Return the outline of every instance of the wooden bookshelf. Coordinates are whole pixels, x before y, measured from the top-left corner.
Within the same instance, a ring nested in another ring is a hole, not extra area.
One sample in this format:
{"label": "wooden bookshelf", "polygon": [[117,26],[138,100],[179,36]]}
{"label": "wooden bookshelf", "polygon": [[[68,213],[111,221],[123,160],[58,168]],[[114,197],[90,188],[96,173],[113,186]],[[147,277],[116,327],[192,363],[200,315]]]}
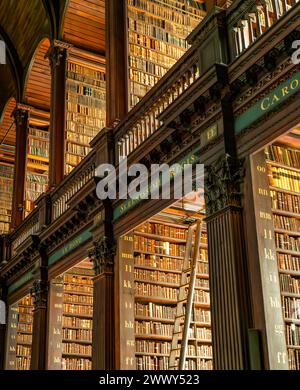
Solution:
{"label": "wooden bookshelf", "polygon": [[168,70],[185,52],[188,48],[186,38],[205,16],[204,7],[204,1],[172,0],[163,0],[159,1],[149,0],[128,0],[128,40],[129,62],[129,108],[134,107],[142,98],[159,80]]}
{"label": "wooden bookshelf", "polygon": [[[13,187],[14,171],[14,165],[7,162],[0,162],[0,234],[7,233],[9,232],[10,222],[11,222],[12,206]],[[0,149],[1,150],[2,145]]]}
{"label": "wooden bookshelf", "polygon": [[[125,324],[122,337],[132,341],[124,349],[123,369],[127,368],[142,370],[159,370],[168,369],[169,357],[174,326],[176,309],[186,241],[187,233],[186,225],[160,223],[156,217],[155,222],[151,220],[138,227],[131,233],[122,238],[120,244],[121,273],[123,277],[123,287],[121,299],[129,309],[124,314],[121,309],[121,319]],[[193,313],[189,335],[188,356],[186,362],[186,369],[212,369],[212,351],[210,304],[208,269],[207,244],[206,232],[204,232],[202,239],[198,264]]]}
{"label": "wooden bookshelf", "polygon": [[66,99],[66,127],[65,144],[66,150],[65,163],[65,173],[69,174],[90,151],[90,142],[105,125],[106,111],[106,92],[105,69],[103,66],[90,65],[89,62],[69,60],[67,64]]}
{"label": "wooden bookshelf", "polygon": [[38,126],[30,124],[28,131],[27,152],[26,167],[25,190],[25,201],[24,218],[34,209],[36,200],[42,193],[46,192],[48,187],[49,155],[49,125]]}
{"label": "wooden bookshelf", "polygon": [[284,145],[276,144],[268,147],[265,151],[266,160],[268,168],[268,176],[271,193],[275,239],[277,250],[277,256],[283,315],[285,324],[285,332],[288,355],[289,368],[293,370],[300,370],[300,258],[300,181],[300,151]]}
{"label": "wooden bookshelf", "polygon": [[51,282],[50,295],[50,325],[49,344],[48,369],[69,370],[91,370],[92,348],[93,308],[93,274],[92,266],[88,260],[85,260],[79,267],[75,267],[65,273]]}
{"label": "wooden bookshelf", "polygon": [[7,342],[7,346],[6,369],[11,370],[30,370],[33,323],[33,301],[32,297],[28,295],[20,301],[9,308],[9,325]]}

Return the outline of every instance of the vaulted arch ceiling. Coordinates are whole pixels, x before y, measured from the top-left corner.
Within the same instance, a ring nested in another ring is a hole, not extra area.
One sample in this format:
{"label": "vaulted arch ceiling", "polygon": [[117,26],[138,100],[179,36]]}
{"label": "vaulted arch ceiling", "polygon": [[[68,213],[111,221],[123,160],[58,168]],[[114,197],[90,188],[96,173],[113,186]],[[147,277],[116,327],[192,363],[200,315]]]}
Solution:
{"label": "vaulted arch ceiling", "polygon": [[99,53],[103,53],[105,50],[105,0],[69,0],[66,10],[62,30],[62,39],[78,47]]}
{"label": "vaulted arch ceiling", "polygon": [[15,98],[10,98],[6,103],[6,104],[4,108],[3,113],[0,119],[0,145],[2,144],[11,145],[15,145],[15,141],[16,133],[15,129],[14,120],[12,116],[12,114],[16,107],[16,102]]}
{"label": "vaulted arch ceiling", "polygon": [[26,104],[42,109],[49,110],[50,108],[51,84],[51,73],[50,69],[49,60],[45,56],[50,46],[50,42],[47,37],[40,42],[32,59],[25,82],[23,99]]}

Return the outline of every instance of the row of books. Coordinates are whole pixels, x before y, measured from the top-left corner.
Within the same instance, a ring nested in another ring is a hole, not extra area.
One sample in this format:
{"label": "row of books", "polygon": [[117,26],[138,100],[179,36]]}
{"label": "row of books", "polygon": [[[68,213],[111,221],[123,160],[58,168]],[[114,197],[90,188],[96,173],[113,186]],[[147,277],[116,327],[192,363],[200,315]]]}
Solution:
{"label": "row of books", "polygon": [[210,310],[207,309],[197,308],[195,310],[194,308],[193,315],[194,321],[201,323],[211,323],[211,314]]}
{"label": "row of books", "polygon": [[89,305],[82,306],[78,304],[66,304],[65,302],[64,307],[64,312],[70,314],[76,314],[87,315],[91,315],[93,314],[93,310],[92,306],[87,306]]}
{"label": "row of books", "polygon": [[30,356],[26,357],[17,357],[16,360],[16,370],[30,370],[31,358]]}
{"label": "row of books", "polygon": [[[155,15],[165,20],[170,20],[171,22],[186,26],[191,25],[193,29],[199,23],[199,19],[203,16],[203,9],[201,8],[195,7],[196,3],[194,1],[194,8],[188,1],[178,2],[171,1],[167,0],[163,0],[159,2],[154,0],[128,0],[128,6],[131,7],[139,8],[142,10]],[[199,17],[196,19],[197,15]]]}
{"label": "row of books", "polygon": [[23,313],[32,315],[32,307],[30,306],[23,306],[19,305],[18,308],[18,313]]}
{"label": "row of books", "polygon": [[171,306],[167,306],[153,303],[154,302],[140,303],[136,302],[135,305],[135,315],[138,316],[143,316],[155,318],[166,319],[174,319],[175,317],[176,308]]}
{"label": "row of books", "polygon": [[78,134],[70,131],[68,131],[66,140],[68,141],[72,141],[76,143],[77,142],[81,144],[89,145],[89,144],[91,140],[91,136],[87,135]]}
{"label": "row of books", "polygon": [[18,344],[17,343],[16,354],[17,355],[24,355],[29,356],[31,353],[31,347],[26,346]]}
{"label": "row of books", "polygon": [[139,282],[135,282],[135,293],[136,295],[152,297],[156,297],[177,300],[178,290],[179,289],[167,287],[163,287],[159,285]]}
{"label": "row of books", "polygon": [[201,303],[206,304],[210,304],[210,293],[206,291],[196,289],[194,295],[194,299],[196,303],[201,304]]}
{"label": "row of books", "polygon": [[299,257],[290,255],[288,254],[283,254],[279,253],[277,254],[279,267],[282,270],[300,271],[300,255]]}
{"label": "row of books", "polygon": [[13,190],[13,184],[12,180],[6,178],[0,177],[0,190],[2,193],[6,193],[11,194]]}
{"label": "row of books", "polygon": [[290,231],[300,232],[300,220],[295,218],[280,215],[276,215],[276,213],[273,218],[274,223],[274,227],[279,229],[292,230]]}
{"label": "row of books", "polygon": [[300,279],[294,278],[293,277],[289,275],[281,274],[280,277],[280,283],[281,289],[283,292],[296,294],[300,294]]}
{"label": "row of books", "polygon": [[49,131],[45,130],[46,129],[41,129],[33,127],[30,127],[28,130],[28,134],[29,138],[34,140],[34,138],[40,138],[46,140],[43,142],[48,141],[49,141],[49,135],[50,137]]}
{"label": "row of books", "polygon": [[144,266],[163,269],[173,271],[177,270],[181,270],[183,265],[183,261],[179,259],[175,259],[166,257],[161,257],[158,255],[143,254],[139,254],[135,256],[135,265],[138,266]]}
{"label": "row of books", "polygon": [[13,179],[14,173],[14,167],[13,165],[1,164],[0,165],[0,177],[4,177],[8,178]]}
{"label": "row of books", "polygon": [[93,297],[91,296],[84,295],[68,294],[64,294],[64,301],[70,303],[77,303],[93,304]]}
{"label": "row of books", "polygon": [[276,167],[272,166],[274,167],[270,167],[269,172],[269,178],[271,186],[274,186],[279,188],[288,190],[296,192],[300,192],[300,173],[289,170],[284,168]]}
{"label": "row of books", "polygon": [[74,359],[76,358],[62,358],[62,370],[91,370],[92,368],[92,364],[91,360],[82,358]]}
{"label": "row of books", "polygon": [[171,343],[169,342],[156,341],[140,340],[136,340],[136,352],[140,352],[158,354],[169,354],[170,352],[171,347]]}
{"label": "row of books", "polygon": [[135,81],[139,81],[134,78],[134,77],[138,77],[139,80],[142,76],[137,76],[137,74],[133,71],[137,71],[142,74],[148,74],[153,76],[155,81],[156,78],[159,79],[165,75],[168,69],[167,67],[157,63],[153,61],[147,60],[147,59],[134,56],[129,56],[129,60],[130,80]]}
{"label": "row of books", "polygon": [[20,333],[24,332],[28,333],[26,332],[32,333],[33,329],[33,325],[32,324],[18,323],[17,330],[18,334],[20,331]]}
{"label": "row of books", "polygon": [[175,274],[170,272],[154,271],[147,270],[135,268],[134,274],[135,278],[135,279],[139,279],[151,281],[155,281],[159,282],[168,283],[179,284],[180,282],[180,276],[179,274]]}
{"label": "row of books", "polygon": [[[69,274],[65,274],[64,276],[65,288],[71,283],[75,284],[79,284],[93,286],[93,281],[90,277],[78,275]],[[74,289],[73,287],[72,289]]]}
{"label": "row of books", "polygon": [[19,314],[19,322],[26,323],[30,323],[32,320],[32,314]]}
{"label": "row of books", "polygon": [[28,143],[27,149],[27,153],[31,155],[40,156],[40,157],[49,158],[49,145],[47,141],[33,140],[31,141],[33,142]]}
{"label": "row of books", "polygon": [[[66,128],[69,129],[71,125],[72,126],[70,130],[75,131],[77,130],[81,133],[83,129],[85,130],[86,126],[90,130],[91,127],[95,129],[95,132],[100,131],[98,130],[102,128],[104,123],[105,126],[105,121],[99,117],[95,117],[81,113],[75,112],[69,112],[71,111],[67,112],[67,123]],[[73,123],[68,123],[71,122]],[[85,135],[85,131],[84,132]]]}
{"label": "row of books", "polygon": [[162,322],[148,321],[135,321],[135,333],[141,335],[157,335],[168,336],[172,336],[173,329],[173,325],[161,323]]}
{"label": "row of books", "polygon": [[145,85],[145,86],[150,87],[154,86],[159,80],[159,77],[154,76],[147,73],[142,72],[139,70],[134,69],[130,69],[130,78],[133,83],[132,91],[134,91],[134,83]]}
{"label": "row of books", "polygon": [[291,346],[300,346],[300,327],[294,324],[288,325],[290,324],[286,324],[286,336],[287,344]]}
{"label": "row of books", "polygon": [[72,140],[68,139],[66,151],[69,153],[70,153],[83,157],[85,157],[89,152],[91,150],[89,146],[79,145],[75,143],[72,143]]}
{"label": "row of books", "polygon": [[[102,114],[102,107],[91,106],[91,105],[88,106],[77,103],[79,102],[74,103],[69,101],[67,101],[67,110],[73,113],[74,114],[80,114],[85,115],[91,118],[97,118],[98,120],[104,117]],[[104,104],[103,107],[104,109]]]}
{"label": "row of books", "polygon": [[[67,67],[67,74],[68,78],[72,78],[72,75],[75,80],[84,81],[84,79],[82,80],[79,78],[84,76],[88,77],[92,80],[98,80],[105,81],[105,73],[100,70],[96,70],[92,68],[87,66],[83,66],[73,62],[69,61],[68,60]],[[89,84],[91,84],[90,81]]]}
{"label": "row of books", "polygon": [[282,302],[284,313],[284,317],[290,319],[296,320],[300,320],[300,296],[299,298],[291,297],[284,297],[282,298]]}
{"label": "row of books", "polygon": [[154,254],[161,254],[180,257],[183,257],[185,252],[185,246],[180,244],[177,244],[151,239],[144,237],[137,237],[134,241],[134,250],[139,251],[143,251],[150,252]]}
{"label": "row of books", "polygon": [[275,240],[277,248],[294,251],[300,251],[300,237],[294,237],[290,235],[286,234],[283,234],[275,233]]}
{"label": "row of books", "polygon": [[17,343],[24,343],[31,344],[32,342],[32,335],[28,334],[25,334],[19,333],[17,339]]}
{"label": "row of books", "polygon": [[266,157],[267,159],[276,162],[292,167],[296,168],[300,168],[300,151],[298,150],[288,148],[276,145],[272,145],[265,149]]}
{"label": "row of books", "polygon": [[196,339],[199,340],[203,341],[204,340],[208,342],[211,342],[212,340],[212,332],[210,328],[202,327],[196,327]]}
{"label": "row of books", "polygon": [[278,191],[271,191],[272,203],[272,208],[276,210],[280,210],[290,212],[296,213],[300,213],[300,196],[286,193]]}
{"label": "row of books", "polygon": [[146,233],[158,235],[163,236],[167,238],[171,238],[186,239],[187,237],[187,229],[170,226],[166,224],[162,224],[150,222],[146,222],[135,229],[137,231],[142,233]]}
{"label": "row of books", "polygon": [[82,285],[75,284],[69,283],[71,284],[66,284],[64,288],[66,292],[71,291],[77,293],[86,293],[91,294],[93,293],[93,289],[92,286],[88,285],[86,285],[82,284]]}
{"label": "row of books", "polygon": [[83,345],[81,344],[64,342],[63,345],[63,353],[77,354],[86,355],[91,355],[92,353],[92,346],[90,345]]}
{"label": "row of books", "polygon": [[288,349],[288,358],[291,371],[292,370],[300,370],[300,350],[298,349]]}
{"label": "row of books", "polygon": [[[66,170],[68,170],[67,174],[68,173],[70,173],[70,169],[72,171],[74,167],[75,167],[80,163],[83,158],[82,156],[79,156],[67,153],[66,156],[66,163],[67,165]],[[69,163],[69,167],[68,165]]]}
{"label": "row of books", "polygon": [[92,330],[90,329],[72,329],[64,328],[62,334],[64,339],[69,340],[92,341]]}
{"label": "row of books", "polygon": [[[92,106],[93,108],[102,110],[105,109],[105,93],[103,92],[97,91],[97,94],[94,90],[93,95],[93,96],[80,95],[69,93],[67,93],[67,102],[70,103],[71,108],[73,104],[76,109],[76,106],[84,106],[88,107]],[[100,114],[103,114],[103,111],[99,111]]]}
{"label": "row of books", "polygon": [[88,329],[92,329],[92,320],[87,319],[83,319],[75,317],[69,317],[63,316],[63,327],[68,328],[75,328]]}
{"label": "row of books", "polygon": [[136,358],[136,369],[139,370],[168,370],[169,358],[167,357],[145,356],[139,356],[137,357]]}
{"label": "row of books", "polygon": [[6,222],[0,221],[0,232],[4,233],[8,233],[10,229],[10,220],[9,222],[5,221]]}
{"label": "row of books", "polygon": [[[70,94],[75,94],[80,95],[83,97],[87,96],[96,99],[103,99],[103,97],[105,101],[105,84],[103,81],[103,87],[102,85],[97,88],[97,87],[85,85],[81,83],[74,83],[72,79],[71,81],[70,79],[66,81],[66,90],[69,91],[66,96],[67,100],[69,96],[73,96]],[[101,87],[101,89],[98,88]]]}
{"label": "row of books", "polygon": [[209,281],[208,279],[198,278],[196,280],[195,287],[201,288],[205,288],[208,289],[209,287]]}

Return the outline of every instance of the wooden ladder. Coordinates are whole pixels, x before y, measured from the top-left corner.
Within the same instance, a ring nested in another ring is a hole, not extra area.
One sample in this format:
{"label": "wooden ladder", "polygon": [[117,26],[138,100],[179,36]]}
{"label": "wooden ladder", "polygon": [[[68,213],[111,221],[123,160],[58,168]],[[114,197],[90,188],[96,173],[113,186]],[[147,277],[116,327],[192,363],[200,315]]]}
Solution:
{"label": "wooden ladder", "polygon": [[[195,286],[197,271],[197,261],[199,257],[199,251],[203,226],[202,220],[199,220],[188,228],[187,239],[180,284],[177,303],[173,333],[169,358],[169,370],[184,370],[188,346],[189,332],[193,307]],[[193,241],[193,234],[195,231],[194,244]]]}

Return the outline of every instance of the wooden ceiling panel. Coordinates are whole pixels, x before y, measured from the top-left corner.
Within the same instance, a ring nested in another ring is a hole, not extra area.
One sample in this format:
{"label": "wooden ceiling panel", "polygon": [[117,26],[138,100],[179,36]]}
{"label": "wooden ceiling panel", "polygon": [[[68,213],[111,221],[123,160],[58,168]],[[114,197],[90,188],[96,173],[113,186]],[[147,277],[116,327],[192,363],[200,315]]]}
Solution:
{"label": "wooden ceiling panel", "polygon": [[12,114],[16,107],[16,100],[13,98],[11,98],[6,105],[0,123],[0,144],[2,144],[15,145],[16,135],[16,131],[14,121]]}
{"label": "wooden ceiling panel", "polygon": [[105,0],[70,0],[66,13],[64,22],[63,35],[64,40],[81,48],[101,53],[105,51]]}
{"label": "wooden ceiling panel", "polygon": [[50,69],[49,60],[44,58],[50,46],[50,42],[47,38],[41,42],[36,51],[36,54],[34,55],[27,79],[24,92],[24,101],[29,105],[35,106],[35,107],[48,110],[50,109],[51,83],[51,73]]}
{"label": "wooden ceiling panel", "polygon": [[32,53],[42,36],[49,35],[50,30],[50,26],[45,9],[41,0],[1,0],[0,13],[0,23],[14,45],[17,51],[23,66],[26,67],[30,61]]}

